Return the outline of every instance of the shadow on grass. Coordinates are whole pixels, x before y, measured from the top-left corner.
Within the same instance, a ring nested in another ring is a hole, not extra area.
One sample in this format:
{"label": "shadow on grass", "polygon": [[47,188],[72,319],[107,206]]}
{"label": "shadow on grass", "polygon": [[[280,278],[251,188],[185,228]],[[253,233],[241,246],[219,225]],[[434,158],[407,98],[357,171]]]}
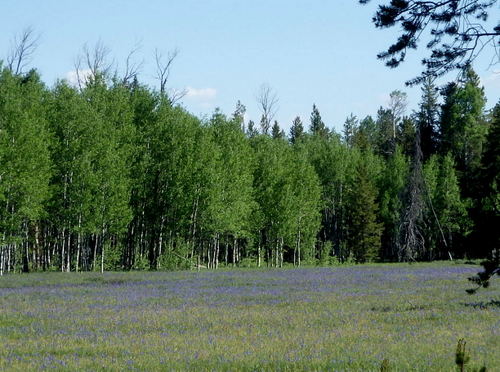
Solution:
{"label": "shadow on grass", "polygon": [[500,301],[496,300],[492,300],[488,302],[483,301],[477,302],[468,303],[464,303],[465,306],[470,307],[482,309],[495,308],[500,308]]}
{"label": "shadow on grass", "polygon": [[384,313],[385,312],[396,312],[413,311],[426,310],[430,308],[429,306],[422,305],[418,305],[408,304],[410,305],[400,306],[374,306],[370,308],[371,311]]}

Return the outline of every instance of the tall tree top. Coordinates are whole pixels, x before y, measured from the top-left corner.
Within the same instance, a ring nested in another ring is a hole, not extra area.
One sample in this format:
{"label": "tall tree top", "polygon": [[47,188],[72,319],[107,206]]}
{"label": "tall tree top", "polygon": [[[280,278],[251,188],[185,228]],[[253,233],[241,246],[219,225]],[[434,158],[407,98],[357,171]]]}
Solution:
{"label": "tall tree top", "polygon": [[313,105],[313,109],[311,115],[311,119],[310,130],[311,134],[316,135],[318,135],[322,137],[327,137],[329,132],[322,119],[319,111],[316,105],[314,103]]}
{"label": "tall tree top", "polygon": [[304,128],[301,120],[299,116],[297,116],[293,121],[290,130],[290,141],[293,145],[294,144],[300,140],[304,135]]}

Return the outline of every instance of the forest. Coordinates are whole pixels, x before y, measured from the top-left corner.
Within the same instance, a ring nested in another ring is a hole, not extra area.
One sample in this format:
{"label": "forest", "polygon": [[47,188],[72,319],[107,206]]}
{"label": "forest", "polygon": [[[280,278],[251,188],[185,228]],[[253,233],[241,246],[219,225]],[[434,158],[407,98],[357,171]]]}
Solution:
{"label": "forest", "polygon": [[273,95],[268,88],[261,93],[262,117],[258,123],[244,121],[245,106],[238,101],[232,115],[215,110],[210,118],[201,119],[188,112],[163,89],[150,88],[133,77],[123,78],[98,70],[75,85],[63,80],[48,88],[35,69],[23,73],[4,63],[0,68],[0,273],[42,271],[86,271],[207,268],[214,269],[223,266],[270,266],[401,261],[405,262],[487,257],[492,251],[498,236],[500,201],[499,197],[500,103],[486,111],[486,98],[477,75],[470,66],[456,80],[438,88],[430,77],[424,82],[418,111],[406,114],[406,94],[400,91],[391,92],[389,105],[362,119],[352,114],[345,120],[342,134],[330,129],[323,121],[318,107],[313,104],[310,118],[296,118],[287,134],[273,118]]}

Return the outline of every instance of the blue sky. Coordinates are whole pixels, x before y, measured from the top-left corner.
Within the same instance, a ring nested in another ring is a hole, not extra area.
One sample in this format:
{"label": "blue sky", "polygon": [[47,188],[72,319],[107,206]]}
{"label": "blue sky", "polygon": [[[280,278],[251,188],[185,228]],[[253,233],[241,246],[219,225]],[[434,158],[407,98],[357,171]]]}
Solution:
{"label": "blue sky", "polygon": [[[208,116],[217,106],[230,115],[239,99],[247,108],[247,118],[258,121],[260,116],[255,98],[261,84],[266,83],[275,90],[279,99],[278,121],[283,128],[288,129],[294,117],[299,115],[307,126],[313,102],[317,105],[327,126],[339,130],[350,112],[361,118],[369,114],[375,115],[379,106],[386,105],[390,91],[398,89],[408,92],[409,111],[417,107],[420,95],[420,87],[406,88],[403,82],[419,74],[422,52],[412,53],[405,64],[397,69],[389,69],[375,56],[396,38],[396,30],[376,30],[371,22],[376,2],[367,6],[360,6],[356,0],[254,0],[250,1],[240,0],[150,0],[146,1],[126,0],[75,1],[71,0],[3,0],[0,16],[0,58],[5,58],[14,35],[29,25],[40,35],[40,43],[32,64],[39,69],[45,82],[51,86],[57,79],[70,76],[76,58],[85,42],[92,46],[99,40],[111,50],[111,58],[120,72],[128,53],[138,42],[142,45],[136,60],[144,60],[140,80],[152,86],[156,86],[154,56],[155,47],[164,53],[177,48],[179,53],[172,70],[170,88],[189,89],[181,104],[196,115]],[[500,65],[489,67],[493,54],[488,49],[474,65],[484,84],[489,108],[500,99]],[[451,80],[456,77],[453,73],[444,80]]]}

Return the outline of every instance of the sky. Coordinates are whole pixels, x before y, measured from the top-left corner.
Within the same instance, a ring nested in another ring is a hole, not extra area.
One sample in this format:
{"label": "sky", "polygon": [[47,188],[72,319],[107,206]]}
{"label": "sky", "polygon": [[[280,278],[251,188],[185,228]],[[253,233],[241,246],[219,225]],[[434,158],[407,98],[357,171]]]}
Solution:
{"label": "sky", "polygon": [[[188,92],[180,104],[199,117],[209,117],[217,107],[230,116],[238,99],[247,107],[246,119],[259,122],[260,114],[256,98],[261,85],[266,84],[273,89],[279,99],[276,119],[286,131],[296,116],[300,116],[307,128],[313,103],[317,106],[327,127],[340,131],[345,120],[351,113],[360,118],[376,114],[378,107],[387,105],[390,92],[398,89],[408,93],[408,113],[417,108],[420,98],[420,87],[405,88],[404,82],[418,75],[421,70],[420,60],[424,57],[425,49],[410,53],[405,63],[396,69],[389,69],[375,57],[396,39],[397,30],[376,30],[371,21],[377,1],[364,6],[353,0],[144,0],[3,0],[0,16],[0,59],[5,59],[14,37],[30,26],[40,38],[31,66],[38,69],[46,83],[51,86],[59,79],[73,79],[76,59],[85,43],[91,48],[99,41],[111,50],[109,60],[120,74],[123,70],[128,53],[139,44],[136,62],[143,62],[139,77],[141,82],[156,88],[154,49],[165,55],[176,48],[179,53],[173,64],[168,87]],[[491,66],[492,48],[485,50],[474,66],[483,83],[488,101],[487,107],[492,107],[500,98],[500,64]],[[441,83],[455,79],[457,74],[451,73]]]}

